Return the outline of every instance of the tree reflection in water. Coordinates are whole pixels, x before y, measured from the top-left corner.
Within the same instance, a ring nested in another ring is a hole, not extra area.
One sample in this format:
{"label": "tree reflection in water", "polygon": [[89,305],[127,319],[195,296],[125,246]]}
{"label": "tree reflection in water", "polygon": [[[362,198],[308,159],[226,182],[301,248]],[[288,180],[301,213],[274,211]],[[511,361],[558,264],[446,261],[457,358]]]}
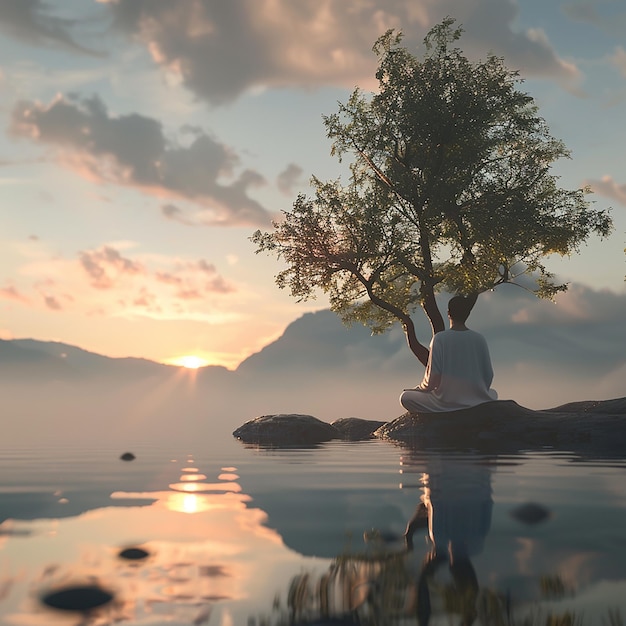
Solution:
{"label": "tree reflection in water", "polygon": [[[293,578],[286,595],[286,608],[276,601],[276,621],[261,619],[258,623],[318,624],[335,623],[377,625],[407,623],[427,624],[433,614],[458,614],[462,624],[472,624],[477,616],[478,582],[471,558],[481,552],[490,527],[492,506],[491,470],[488,464],[464,461],[460,463],[432,455],[428,460],[420,481],[422,491],[415,513],[408,522],[402,545],[391,546],[383,540],[382,534],[372,533],[366,536],[366,544],[361,552],[347,552],[335,558],[327,572],[317,579],[305,572]],[[419,530],[427,532],[428,549],[422,562],[416,565],[415,540]],[[446,568],[449,574],[449,580],[439,574]]]}
{"label": "tree reflection in water", "polygon": [[[586,616],[571,610],[553,612],[539,605],[525,602],[512,606],[510,595],[480,584],[472,560],[483,551],[486,537],[490,531],[493,505],[492,492],[492,470],[496,460],[481,457],[456,459],[449,456],[427,455],[415,463],[410,456],[405,461],[424,470],[420,479],[421,494],[414,514],[408,521],[403,542],[391,543],[385,540],[385,533],[367,533],[362,551],[345,551],[334,559],[326,573],[318,577],[305,572],[293,578],[283,599],[276,598],[273,615],[249,620],[251,626],[358,624],[362,626],[377,626],[440,623],[521,626],[567,626],[586,623]],[[536,580],[544,598],[555,596],[554,589],[565,589],[559,576],[550,577],[548,586],[544,575]],[[609,626],[622,626],[626,623],[619,611],[608,607],[600,622]],[[420,550],[420,533],[427,547]]]}

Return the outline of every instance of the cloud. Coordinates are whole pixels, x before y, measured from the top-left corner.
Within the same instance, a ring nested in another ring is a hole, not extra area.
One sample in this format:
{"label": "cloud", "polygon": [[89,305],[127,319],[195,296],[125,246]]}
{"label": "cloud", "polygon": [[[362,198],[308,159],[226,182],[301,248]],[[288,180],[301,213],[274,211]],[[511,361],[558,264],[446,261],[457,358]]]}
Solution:
{"label": "cloud", "polygon": [[174,275],[168,272],[156,272],[155,277],[158,281],[166,284],[173,285],[180,285],[182,282],[182,278]]}
{"label": "cloud", "polygon": [[[199,223],[207,225],[268,225],[270,218],[268,212],[255,200],[248,195],[250,190],[265,184],[264,178],[254,171],[245,170],[238,174],[239,158],[231,149],[205,133],[197,133],[187,146],[166,137],[161,124],[156,120],[136,113],[118,116],[110,115],[104,103],[96,96],[92,98],[65,97],[59,96],[48,105],[25,101],[18,104],[13,111],[11,129],[13,135],[30,139],[35,142],[55,146],[61,163],[73,168],[86,178],[132,187],[155,196],[181,198],[201,207]],[[175,219],[180,215],[174,205],[166,204],[163,211],[166,216]]]}
{"label": "cloud", "polygon": [[13,301],[18,302],[25,304],[29,304],[29,299],[23,294],[19,291],[13,286],[6,286],[4,287],[0,287],[0,298]]}
{"label": "cloud", "polygon": [[293,194],[294,187],[301,183],[301,177],[303,173],[303,169],[299,166],[293,163],[290,163],[285,170],[280,173],[277,178],[277,187],[282,193],[289,196]]}
{"label": "cloud", "polygon": [[182,224],[192,226],[199,224],[186,216],[182,209],[175,205],[169,203],[161,206],[161,212],[163,216],[170,220],[175,221]]}
{"label": "cloud", "polygon": [[626,51],[622,46],[617,46],[614,53],[610,58],[613,65],[618,69],[622,76],[626,78]]}
{"label": "cloud", "polygon": [[83,251],[79,253],[79,259],[81,265],[90,278],[91,285],[98,289],[109,289],[113,287],[123,275],[131,275],[144,274],[145,270],[141,264],[128,258],[123,257],[118,251],[105,245],[104,247],[98,250]]}
{"label": "cloud", "polygon": [[[622,3],[602,0],[591,0],[565,3],[561,5],[561,9],[567,17],[573,20],[594,25],[606,33],[610,33],[621,37],[626,27],[626,11],[623,10]],[[602,13],[599,12],[597,8],[599,4],[604,4]],[[607,6],[613,4],[613,7]]]}
{"label": "cloud", "polygon": [[74,258],[42,256],[30,260],[18,270],[21,283],[19,289],[11,284],[0,289],[0,297],[34,307],[43,305],[50,310],[61,310],[81,315],[116,317],[129,319],[148,318],[163,320],[188,320],[216,324],[241,318],[240,309],[249,310],[250,295],[222,275],[214,264],[202,258],[193,259],[138,252],[133,242],[117,242],[79,251]]}
{"label": "cloud", "polygon": [[195,300],[202,299],[203,295],[199,291],[195,289],[185,289],[177,292],[176,294],[177,298],[184,300]]}
{"label": "cloud", "polygon": [[454,15],[467,31],[463,45],[480,56],[491,50],[505,57],[507,63],[525,74],[555,78],[568,84],[579,79],[578,69],[572,64],[558,57],[543,31],[534,28],[522,33],[513,28],[518,11],[515,0],[441,0],[435,3],[430,0],[389,0],[385,2],[367,3],[360,0],[299,0],[239,0],[235,2],[215,2],[211,0],[196,0],[192,2],[169,2],[161,0],[118,0],[107,5],[118,28],[144,44],[158,65],[178,75],[186,87],[198,96],[214,104],[225,103],[252,89],[272,87],[290,87],[307,88],[334,85],[351,88],[356,84],[372,86],[375,61],[371,48],[374,41],[389,28],[402,29],[406,35],[405,42],[412,49],[419,44],[428,30],[447,15]]}
{"label": "cloud", "polygon": [[626,206],[626,184],[618,184],[611,176],[607,175],[598,180],[591,179],[584,182],[596,193],[614,200],[625,206]]}
{"label": "cloud", "polygon": [[[516,31],[511,27],[518,14],[517,2],[513,0],[482,0],[471,3],[473,7],[465,19],[458,19],[467,31],[471,48],[475,50],[475,54],[481,54],[475,47],[487,45],[497,54],[504,57],[506,63],[511,67],[519,70],[526,76],[535,76],[555,79],[565,86],[576,86],[582,76],[574,63],[560,58],[550,43],[547,35],[541,28],[530,28],[523,32]],[[450,6],[452,15],[458,15]]]}
{"label": "cloud", "polygon": [[35,44],[60,46],[89,55],[97,55],[95,51],[78,43],[73,35],[78,26],[84,25],[84,21],[55,15],[49,10],[51,3],[40,0],[3,0],[0,4],[0,28],[15,37]]}
{"label": "cloud", "polygon": [[63,308],[57,299],[53,296],[44,296],[44,301],[47,308],[51,310],[58,311],[63,309]]}
{"label": "cloud", "polygon": [[[139,279],[143,282],[147,280],[176,288],[176,297],[185,300],[202,298],[207,294],[225,294],[235,292],[235,287],[216,271],[215,266],[203,259],[192,261],[179,259],[168,263],[169,269],[152,269],[147,265],[155,263],[155,259],[138,260],[122,255],[116,248],[106,245],[98,249],[81,251],[78,256],[80,265],[88,277],[92,287],[101,290],[120,288]],[[141,290],[142,296],[146,297],[146,292]],[[162,265],[163,259],[156,263]]]}
{"label": "cloud", "polygon": [[595,7],[595,3],[591,2],[577,2],[575,3],[565,3],[561,5],[562,12],[571,19],[582,22],[595,23],[601,18]]}

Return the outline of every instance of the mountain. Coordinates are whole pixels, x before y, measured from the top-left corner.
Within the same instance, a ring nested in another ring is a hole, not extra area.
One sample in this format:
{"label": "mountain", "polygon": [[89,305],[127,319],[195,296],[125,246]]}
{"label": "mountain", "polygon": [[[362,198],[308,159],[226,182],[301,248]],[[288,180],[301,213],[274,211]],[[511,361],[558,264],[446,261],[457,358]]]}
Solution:
{"label": "mountain", "polygon": [[157,363],[146,359],[136,358],[111,358],[64,343],[48,341],[39,341],[32,339],[18,339],[12,341],[17,347],[35,352],[43,353],[63,362],[79,375],[108,374],[127,375],[133,373],[141,375],[152,375],[162,373],[173,368],[170,366]]}
{"label": "mountain", "polygon": [[[169,376],[179,369],[175,366],[162,364],[147,359],[130,357],[122,358],[107,357],[66,343],[31,339],[15,339],[13,340],[0,340],[0,367],[3,377],[41,377],[52,380],[77,379],[77,380],[96,377],[109,377],[127,379],[137,379],[156,376]],[[218,366],[211,366],[205,369],[219,371],[225,369]]]}
{"label": "mountain", "polygon": [[36,345],[22,345],[14,340],[0,340],[0,373],[4,379],[16,377],[21,378],[25,376],[47,377],[65,377],[73,375],[72,368],[60,358],[43,350],[38,349]]}
{"label": "mountain", "polygon": [[[395,369],[416,368],[416,362],[407,349],[403,333],[397,328],[380,336],[372,336],[371,331],[359,323],[347,328],[330,309],[305,314],[287,326],[282,336],[242,361],[234,372],[220,366],[207,366],[197,370],[200,381],[224,380],[234,375],[248,383],[252,380],[265,381],[279,375],[287,378],[336,376],[338,372],[371,373],[371,369]],[[82,379],[106,376],[110,377],[133,378],[170,376],[180,368],[140,358],[112,358],[61,342],[30,339],[0,340],[0,367],[5,377],[12,372],[51,379]],[[428,332],[426,327],[419,332]]]}
{"label": "mountain", "polygon": [[[279,338],[243,361],[236,370],[239,375],[265,377],[280,374],[289,378],[306,375],[317,377],[327,375],[336,376],[338,372],[370,373],[387,369],[403,370],[416,368],[417,362],[407,349],[404,335],[398,327],[385,334],[373,336],[369,329],[359,324],[348,327],[342,323],[339,317],[329,310],[321,310],[313,313],[307,313],[290,324]],[[425,334],[430,333],[426,321],[418,327],[418,332]]]}
{"label": "mountain", "polygon": [[[425,370],[408,350],[402,330],[396,325],[387,333],[375,336],[359,323],[347,328],[331,310],[306,313],[287,326],[280,337],[243,361],[235,371],[211,365],[194,372],[141,359],[113,359],[66,344],[23,339],[0,341],[0,383],[18,380],[26,385],[40,381],[76,381],[72,392],[84,395],[91,409],[106,383],[107,398],[121,395],[123,386],[137,395],[133,400],[146,415],[167,409],[160,399],[167,394],[177,414],[187,410],[203,419],[227,421],[235,427],[250,418],[269,413],[307,413],[328,421],[349,416],[386,420],[399,415],[398,397],[401,389],[418,384]],[[512,399],[529,408],[545,408],[575,401],[623,397],[626,377],[626,328],[623,323],[626,295],[574,286],[555,303],[542,301],[523,290],[513,288],[481,295],[470,318],[470,326],[487,337],[495,372],[494,385],[501,399]],[[431,335],[425,316],[416,311],[417,335],[426,343]],[[14,406],[20,407],[31,392],[26,388]],[[176,406],[188,398],[186,407]],[[85,391],[87,383],[93,391]]]}

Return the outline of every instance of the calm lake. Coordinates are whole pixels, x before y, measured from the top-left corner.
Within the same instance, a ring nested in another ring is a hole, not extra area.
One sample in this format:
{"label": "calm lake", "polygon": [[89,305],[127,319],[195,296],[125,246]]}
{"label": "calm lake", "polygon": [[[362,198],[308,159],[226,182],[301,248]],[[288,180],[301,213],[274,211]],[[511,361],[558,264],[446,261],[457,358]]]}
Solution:
{"label": "calm lake", "polygon": [[[256,449],[227,438],[187,449],[133,448],[134,461],[120,460],[123,449],[29,448],[0,450],[0,625],[145,624],[261,626],[267,624],[625,624],[626,618],[626,462],[622,460],[583,460],[564,453],[544,452],[503,457],[411,450],[383,442],[334,442],[307,449]],[[94,609],[50,608],[64,594],[62,601],[100,604]],[[402,533],[417,509],[412,549],[408,549]]]}

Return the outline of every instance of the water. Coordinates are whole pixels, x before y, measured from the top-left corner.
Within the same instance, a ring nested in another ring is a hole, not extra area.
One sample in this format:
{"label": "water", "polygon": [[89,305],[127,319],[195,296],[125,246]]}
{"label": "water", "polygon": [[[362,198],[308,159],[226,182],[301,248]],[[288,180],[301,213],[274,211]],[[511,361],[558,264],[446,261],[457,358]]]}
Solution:
{"label": "water", "polygon": [[[500,457],[412,451],[380,441],[353,443],[334,442],[307,449],[254,449],[227,438],[212,445],[170,450],[159,447],[134,448],[135,461],[121,461],[122,449],[30,448],[0,450],[0,563],[0,624],[182,624],[241,625],[320,623],[320,614],[358,617],[362,624],[404,624],[431,623],[481,623],[546,624],[549,616],[569,614],[571,620],[551,623],[616,624],[626,621],[626,461],[583,461],[565,453],[546,452]],[[114,600],[93,611],[63,611],[45,606],[46,594],[73,586],[89,586],[110,592]],[[147,558],[128,561],[119,554],[129,546],[142,549]],[[407,522],[417,511],[411,551],[403,538]]]}

